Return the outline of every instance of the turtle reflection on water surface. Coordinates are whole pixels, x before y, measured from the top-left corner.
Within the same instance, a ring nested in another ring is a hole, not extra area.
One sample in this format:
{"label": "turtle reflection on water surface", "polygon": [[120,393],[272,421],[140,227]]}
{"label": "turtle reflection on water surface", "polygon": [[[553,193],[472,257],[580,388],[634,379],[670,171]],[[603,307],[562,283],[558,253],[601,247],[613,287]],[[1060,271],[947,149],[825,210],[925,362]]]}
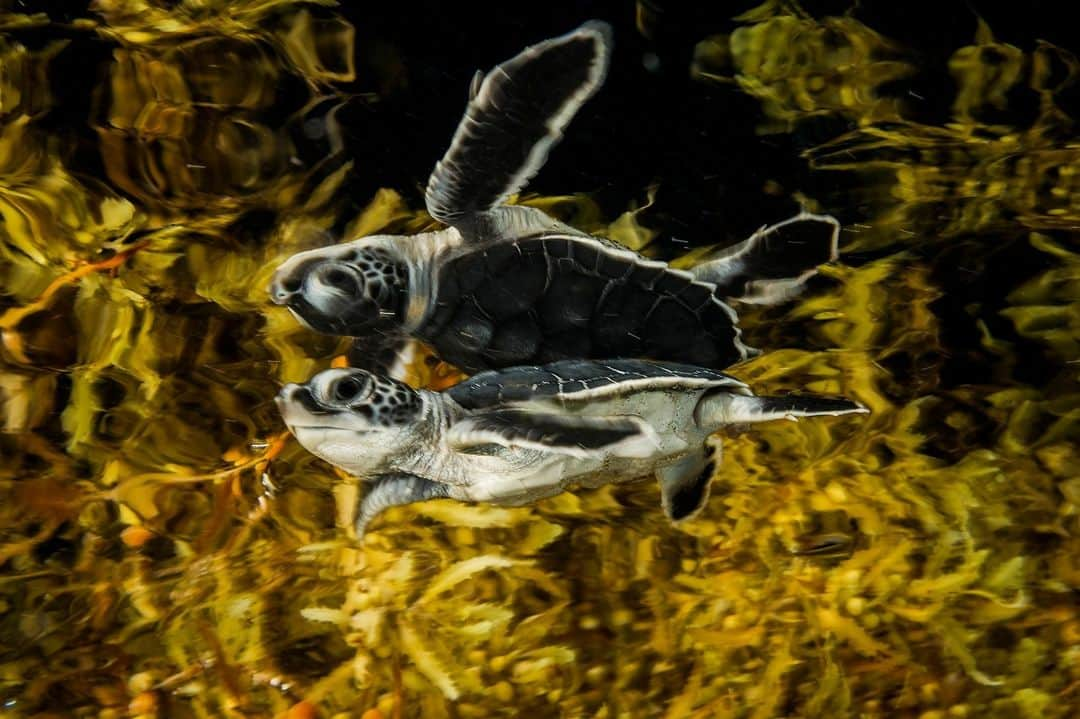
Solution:
{"label": "turtle reflection on water surface", "polygon": [[483,372],[443,392],[415,390],[400,382],[359,369],[333,369],[322,372],[303,385],[288,384],[276,399],[288,427],[306,449],[348,472],[374,483],[359,507],[356,531],[361,535],[372,518],[387,507],[438,498],[516,506],[558,494],[573,486],[594,487],[656,473],[664,510],[673,521],[689,518],[704,505],[720,451],[705,445],[710,434],[727,425],[778,419],[866,412],[865,408],[850,400],[805,396],[757,397],[744,383],[714,370],[686,365],[626,359],[605,361],[575,360]]}
{"label": "turtle reflection on water surface", "polygon": [[576,358],[647,357],[723,369],[757,352],[742,344],[736,315],[726,300],[768,304],[795,295],[819,265],[836,259],[838,224],[832,217],[803,213],[760,232],[687,271],[677,270],[609,241],[576,230],[533,208],[504,204],[535,175],[577,110],[598,90],[608,71],[612,33],[605,23],[592,21],[565,35],[534,45],[474,81],[468,106],[447,153],[431,173],[425,198],[431,216],[449,225],[448,229],[409,236],[378,235],[294,255],[277,270],[270,289],[271,297],[315,331],[357,337],[356,364],[401,378],[404,364],[397,352],[410,336],[429,343],[442,359],[468,372]]}

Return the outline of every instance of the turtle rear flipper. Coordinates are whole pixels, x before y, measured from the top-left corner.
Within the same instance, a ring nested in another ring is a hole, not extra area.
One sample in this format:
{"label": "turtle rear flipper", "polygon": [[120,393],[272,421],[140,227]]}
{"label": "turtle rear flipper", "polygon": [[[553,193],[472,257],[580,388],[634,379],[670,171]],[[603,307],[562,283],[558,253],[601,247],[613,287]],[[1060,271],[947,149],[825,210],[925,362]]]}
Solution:
{"label": "turtle rear flipper", "polygon": [[450,148],[436,166],[427,185],[426,202],[430,215],[451,226],[467,222],[467,218],[495,207],[524,186],[543,165],[552,146],[561,138],[562,132],[581,105],[595,93],[606,76],[612,44],[610,27],[604,22],[590,21],[568,34],[533,45],[489,72],[480,83],[474,80],[467,110],[455,133]]}
{"label": "turtle rear flipper", "polygon": [[746,394],[736,394],[726,391],[717,391],[704,396],[694,410],[694,417],[700,426],[718,426],[760,422],[782,419],[796,420],[801,417],[832,416],[870,412],[862,405],[849,399],[799,395],[773,396],[757,396]]}
{"label": "turtle rear flipper", "polygon": [[661,490],[662,506],[667,516],[674,522],[685,520],[696,514],[705,504],[708,498],[710,484],[718,459],[719,445],[701,447],[689,453],[676,462],[657,468],[656,474]]}
{"label": "turtle rear flipper", "polygon": [[690,270],[697,279],[718,285],[717,294],[734,301],[750,304],[773,305],[790,299],[798,294],[820,265],[837,260],[839,224],[834,217],[804,212],[778,224],[762,228],[745,241],[727,248]]}
{"label": "turtle rear flipper", "polygon": [[654,430],[642,419],[632,416],[602,417],[569,415],[513,409],[504,409],[479,413],[458,422],[448,432],[447,442],[457,450],[468,453],[471,448],[485,448],[491,444],[559,453],[579,458],[586,458],[606,454],[622,457],[648,457],[658,449],[659,442]]}

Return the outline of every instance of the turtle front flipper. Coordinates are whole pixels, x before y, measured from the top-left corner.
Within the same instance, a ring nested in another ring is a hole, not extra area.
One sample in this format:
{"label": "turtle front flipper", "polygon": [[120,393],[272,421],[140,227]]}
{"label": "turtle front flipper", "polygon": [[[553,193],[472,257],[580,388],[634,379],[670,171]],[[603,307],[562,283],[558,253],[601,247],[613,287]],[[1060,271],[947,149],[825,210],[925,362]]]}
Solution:
{"label": "turtle front flipper", "polygon": [[355,525],[357,537],[362,539],[368,525],[377,515],[389,508],[433,499],[449,497],[448,487],[444,484],[406,473],[396,473],[379,476],[360,502]]}
{"label": "turtle front flipper", "polygon": [[730,300],[750,304],[774,305],[792,298],[800,292],[811,277],[817,273],[817,266],[837,260],[840,223],[831,216],[804,212],[778,224],[762,228],[746,240],[728,248],[690,270],[698,280],[712,282],[718,286],[717,294]]}
{"label": "turtle front flipper", "polygon": [[474,448],[483,449],[492,445],[552,452],[583,459],[606,456],[631,457],[648,457],[656,452],[660,443],[654,429],[641,418],[633,416],[595,417],[511,409],[503,409],[478,413],[461,420],[450,429],[447,436],[448,444],[457,450],[468,453]]}
{"label": "turtle front flipper", "polygon": [[662,504],[665,513],[672,521],[677,522],[688,519],[702,509],[708,498],[709,488],[719,457],[719,445],[708,445],[692,451],[676,462],[661,467],[656,470],[656,476],[660,485]]}
{"label": "turtle front flipper", "polygon": [[426,202],[430,215],[449,225],[467,224],[469,218],[497,206],[522,188],[537,173],[572,117],[602,84],[608,68],[612,42],[610,26],[600,21],[590,21],[568,34],[530,46],[515,57],[497,66],[478,84],[474,79],[470,101],[445,156],[437,164],[427,185]]}

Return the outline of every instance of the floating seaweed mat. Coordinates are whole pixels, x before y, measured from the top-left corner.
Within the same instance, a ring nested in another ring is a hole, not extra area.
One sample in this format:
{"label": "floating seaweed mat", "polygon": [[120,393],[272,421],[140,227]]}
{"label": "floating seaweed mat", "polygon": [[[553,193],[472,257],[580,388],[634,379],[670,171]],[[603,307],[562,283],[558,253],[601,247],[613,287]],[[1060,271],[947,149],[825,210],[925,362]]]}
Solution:
{"label": "floating seaweed mat", "polygon": [[[841,116],[858,129],[807,154],[814,168],[858,176],[865,216],[841,237],[852,260],[826,269],[799,303],[744,312],[750,342],[771,351],[735,371],[764,392],[797,389],[856,397],[874,411],[869,418],[771,424],[720,436],[725,456],[706,512],[676,531],[663,520],[651,481],[559,496],[527,509],[469,506],[443,500],[388,511],[360,545],[348,532],[360,487],[290,441],[271,402],[278,386],[340,361],[348,343],[309,333],[263,295],[272,267],[290,253],[349,235],[424,230],[431,220],[386,189],[356,216],[344,215],[340,193],[348,173],[369,172],[343,157],[332,112],[353,72],[353,28],[326,3],[101,2],[74,26],[111,44],[89,119],[101,159],[101,177],[74,171],[62,126],[40,122],[53,104],[44,81],[62,44],[27,50],[18,29],[48,26],[48,17],[7,15],[0,19],[0,259],[0,705],[15,716],[549,716],[1073,716],[1080,705],[1080,483],[1079,307],[1070,121],[1054,101],[1076,66],[1070,54],[1043,44],[1029,52],[996,42],[986,27],[948,66],[959,87],[952,118],[938,125],[915,124],[887,87],[914,67],[906,50],[852,16],[817,19],[790,3],[769,3],[746,15],[731,37],[702,40],[694,70],[704,83],[729,78],[764,104],[768,132],[788,132],[809,117]],[[580,226],[649,252],[651,193],[612,221],[588,197],[519,198]],[[1019,87],[1033,94],[1042,110],[1028,128],[987,123],[981,117]],[[421,356],[411,379],[416,385],[443,386],[460,375]],[[282,79],[297,80],[311,94],[269,120]],[[326,139],[290,161],[310,120]],[[806,201],[825,211],[838,201],[823,195]]]}

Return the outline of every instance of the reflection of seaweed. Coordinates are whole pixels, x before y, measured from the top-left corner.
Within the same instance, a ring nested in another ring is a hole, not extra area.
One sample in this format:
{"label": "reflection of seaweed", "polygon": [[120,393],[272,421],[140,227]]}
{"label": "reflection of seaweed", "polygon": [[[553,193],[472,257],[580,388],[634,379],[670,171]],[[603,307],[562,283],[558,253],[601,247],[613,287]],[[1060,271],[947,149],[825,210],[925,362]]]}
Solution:
{"label": "reflection of seaweed", "polygon": [[[348,167],[297,155],[284,132],[307,130],[308,146],[337,151],[331,104],[314,99],[280,135],[263,122],[278,81],[293,71],[322,93],[328,83],[351,77],[351,28],[335,19],[317,20],[294,3],[277,3],[271,26],[229,38],[214,17],[186,36],[180,10],[152,27],[173,29],[162,42],[120,24],[81,24],[127,45],[116,51],[100,144],[111,187],[65,168],[64,137],[40,131],[37,120],[52,107],[42,77],[62,43],[33,53],[4,37],[0,156],[3,366],[0,370],[2,537],[2,700],[17,712],[125,706],[137,715],[187,703],[198,715],[219,716],[223,710],[283,708],[299,698],[274,677],[311,670],[289,657],[313,633],[288,590],[307,585],[288,548],[328,533],[332,512],[325,489],[277,485],[277,473],[247,454],[279,424],[271,402],[279,376],[306,376],[338,343],[303,338],[275,312],[265,319],[249,311],[264,303],[265,275],[293,242],[308,242],[334,219],[328,206]],[[278,243],[273,249],[234,236],[233,223],[256,210],[268,215]],[[277,461],[302,473],[313,461],[292,446]],[[285,616],[291,629],[279,635],[270,621]],[[46,24],[5,19],[4,28]],[[269,544],[266,523],[283,528]],[[108,15],[116,4],[98,4]]]}
{"label": "reflection of seaweed", "polygon": [[1060,265],[1044,272],[1013,291],[1007,298],[1011,307],[1001,312],[1014,322],[1019,333],[1046,345],[1059,356],[1072,361],[1080,357],[1080,255],[1059,245],[1043,235],[1031,233],[1031,245],[1059,261]]}
{"label": "reflection of seaweed", "polygon": [[[241,197],[251,204],[260,201],[272,205],[293,203],[304,189],[308,174],[297,172],[296,165],[303,165],[288,134],[290,130],[325,133],[330,141],[340,148],[340,141],[332,110],[328,114],[326,103],[314,102],[296,113],[290,125],[276,132],[248,118],[247,113],[203,105],[193,106],[186,110],[157,108],[172,117],[152,117],[142,113],[136,121],[114,114],[110,116],[108,126],[100,129],[110,179],[118,186],[144,200],[167,198],[167,206],[191,209],[224,196],[224,209],[233,209]],[[138,63],[125,55],[118,55],[118,69],[138,75],[141,71]],[[172,125],[153,126],[158,121],[176,123]],[[133,94],[120,85],[120,94]]]}
{"label": "reflection of seaweed", "polygon": [[896,118],[901,107],[897,99],[882,95],[880,88],[913,72],[913,66],[904,60],[900,49],[881,35],[850,17],[815,20],[802,11],[795,3],[784,0],[770,0],[761,6],[736,18],[746,22],[728,37],[718,36],[701,42],[696,49],[693,71],[698,78],[722,81],[728,62],[735,66],[734,81],[747,93],[759,99],[770,122],[759,129],[764,132],[789,132],[797,122],[818,115],[837,115],[865,124]]}
{"label": "reflection of seaweed", "polygon": [[[1077,179],[1072,169],[1080,160],[1071,121],[1054,103],[1055,95],[1074,82],[1080,67],[1074,55],[1042,42],[1029,57],[1016,48],[996,42],[985,25],[980,23],[975,45],[957,50],[949,64],[958,85],[953,122],[939,128],[903,121],[896,125],[880,124],[843,136],[813,151],[812,165],[824,169],[896,173],[891,195],[897,200],[897,216],[884,221],[903,228],[920,214],[933,217],[939,233],[948,235],[1020,225],[1033,229],[1073,229],[1080,220]],[[1029,127],[1020,129],[1001,124],[988,124],[977,119],[990,107],[1004,108],[1006,94],[1024,85],[1039,98],[1039,114]]]}
{"label": "reflection of seaweed", "polygon": [[[815,20],[785,2],[770,2],[741,17],[750,24],[736,30],[729,38],[715,38],[700,44],[697,55],[698,76],[717,79],[729,54],[739,86],[762,101],[765,113],[773,123],[761,129],[777,131],[819,115],[844,117],[857,123],[859,128],[810,151],[811,166],[819,169],[853,171],[870,180],[866,192],[882,192],[887,183],[894,213],[877,219],[854,247],[880,242],[881,228],[907,230],[920,224],[933,224],[938,234],[990,231],[1019,223],[1032,229],[1071,229],[1079,220],[1075,166],[1080,161],[1070,119],[1055,103],[1055,96],[1074,82],[1080,66],[1072,54],[1043,42],[1030,55],[994,39],[985,23],[979,23],[974,45],[956,50],[948,66],[958,86],[951,122],[939,127],[908,121],[903,103],[881,94],[881,88],[913,71],[912,65],[894,59],[900,50],[850,17]],[[1037,96],[1039,110],[1035,121],[1023,129],[979,119],[1005,107],[1008,94],[1023,88]]]}
{"label": "reflection of seaweed", "polygon": [[[104,94],[99,131],[106,172],[116,186],[159,209],[206,209],[208,203],[220,203],[219,215],[248,206],[283,207],[294,204],[302,191],[311,189],[307,158],[301,157],[291,133],[340,151],[342,143],[333,112],[334,105],[315,95],[308,105],[294,110],[292,120],[279,130],[264,123],[263,116],[272,109],[280,113],[280,85],[290,72],[304,78],[315,92],[332,82],[352,80],[353,28],[339,19],[314,20],[307,10],[284,12],[291,3],[271,2],[211,13],[179,10],[168,15],[168,21],[146,25],[146,15],[162,15],[164,11],[137,3],[102,3],[104,16],[112,22],[101,29],[104,35],[119,38],[126,46],[115,51],[109,89]],[[247,14],[251,16],[240,32],[228,33],[227,24]],[[267,16],[266,27],[253,24]],[[130,22],[143,29],[132,31]]]}
{"label": "reflection of seaweed", "polygon": [[31,52],[21,45],[0,38],[0,180],[0,260],[0,280],[7,292],[27,300],[45,287],[51,279],[49,265],[58,260],[71,261],[81,251],[100,248],[103,238],[112,239],[130,232],[135,209],[115,193],[95,184],[92,191],[70,175],[58,158],[59,142],[37,130],[36,121],[51,108],[52,100],[48,93],[47,68],[52,58],[65,47],[65,42],[54,43],[43,51]]}

